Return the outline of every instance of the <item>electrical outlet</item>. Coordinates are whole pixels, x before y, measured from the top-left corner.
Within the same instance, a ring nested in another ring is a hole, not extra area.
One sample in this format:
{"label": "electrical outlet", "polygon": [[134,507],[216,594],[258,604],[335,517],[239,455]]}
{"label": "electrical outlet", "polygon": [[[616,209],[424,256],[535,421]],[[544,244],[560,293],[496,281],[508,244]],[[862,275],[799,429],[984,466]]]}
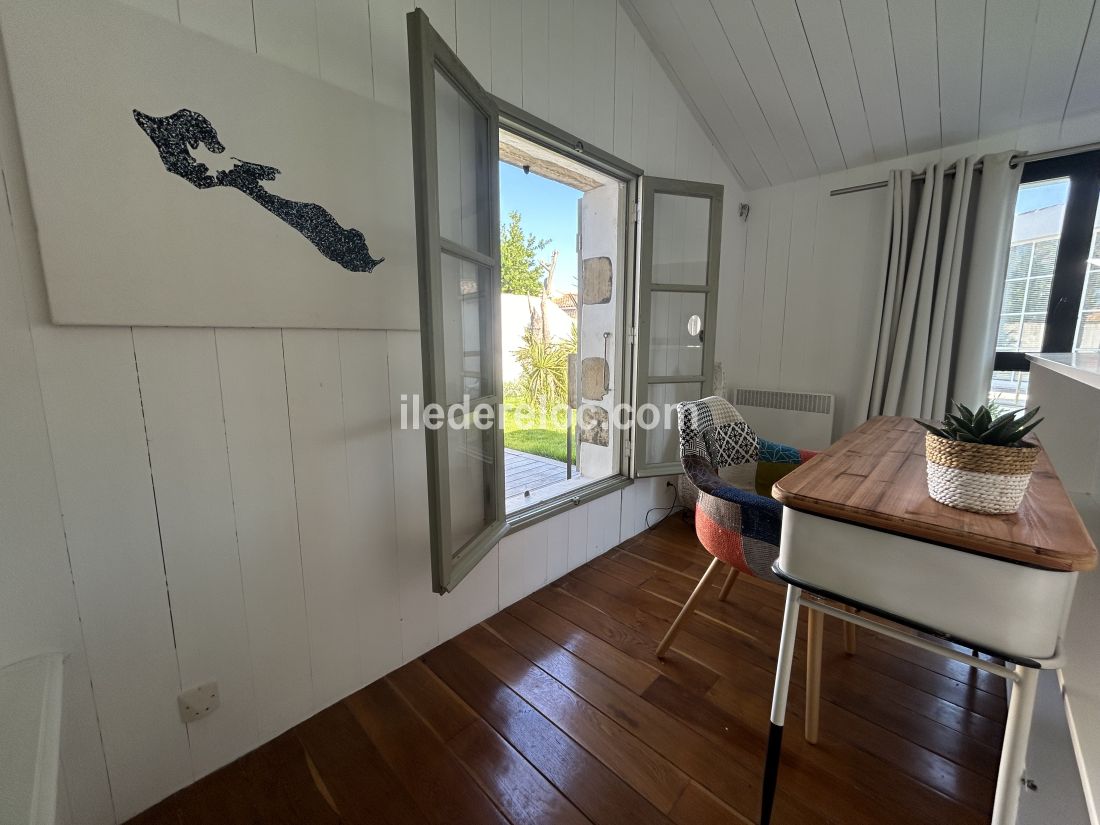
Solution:
{"label": "electrical outlet", "polygon": [[178,701],[181,718],[185,724],[203,718],[219,707],[220,701],[217,681],[211,681],[184,691],[179,694]]}

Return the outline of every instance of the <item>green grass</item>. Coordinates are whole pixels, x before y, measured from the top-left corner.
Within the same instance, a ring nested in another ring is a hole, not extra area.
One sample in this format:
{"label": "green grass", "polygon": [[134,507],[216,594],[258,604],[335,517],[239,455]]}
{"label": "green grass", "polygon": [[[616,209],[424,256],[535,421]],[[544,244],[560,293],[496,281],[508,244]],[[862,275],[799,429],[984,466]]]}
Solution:
{"label": "green grass", "polygon": [[[565,427],[557,428],[557,422],[547,420],[545,428],[538,426],[544,422],[536,422],[534,426],[521,428],[521,422],[517,421],[516,406],[522,403],[521,399],[510,397],[505,399],[504,424],[504,440],[506,448],[566,462],[567,435]],[[573,459],[576,461],[576,451]]]}

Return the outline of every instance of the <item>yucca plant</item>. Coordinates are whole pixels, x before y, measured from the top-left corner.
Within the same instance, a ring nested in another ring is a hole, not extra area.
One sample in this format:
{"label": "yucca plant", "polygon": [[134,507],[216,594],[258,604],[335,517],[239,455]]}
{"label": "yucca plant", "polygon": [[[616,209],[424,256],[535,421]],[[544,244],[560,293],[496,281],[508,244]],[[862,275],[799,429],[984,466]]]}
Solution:
{"label": "yucca plant", "polygon": [[999,414],[994,404],[985,404],[975,411],[957,402],[953,402],[956,412],[947,414],[943,423],[939,426],[915,419],[921,426],[940,438],[967,443],[995,446],[1015,447],[1028,446],[1022,443],[1025,436],[1038,426],[1044,419],[1033,420],[1039,411],[1038,407],[1028,411],[1013,410]]}
{"label": "yucca plant", "polygon": [[519,383],[524,398],[528,403],[547,409],[566,402],[567,392],[569,347],[553,340],[545,344],[529,326],[524,332],[521,347],[513,352],[521,368]]}

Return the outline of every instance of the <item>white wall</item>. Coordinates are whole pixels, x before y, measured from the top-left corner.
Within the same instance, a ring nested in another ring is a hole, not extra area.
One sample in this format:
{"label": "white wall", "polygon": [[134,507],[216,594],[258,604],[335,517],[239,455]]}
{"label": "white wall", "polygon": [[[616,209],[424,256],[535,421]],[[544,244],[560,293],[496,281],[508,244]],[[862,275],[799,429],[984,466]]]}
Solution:
{"label": "white wall", "polygon": [[[643,482],[504,539],[453,594],[441,598],[430,593],[423,438],[398,428],[400,395],[420,390],[419,336],[409,332],[304,330],[61,328],[50,325],[7,77],[0,68],[0,164],[6,196],[0,202],[0,664],[50,649],[69,651],[63,741],[67,816],[82,825],[123,820],[644,527],[645,510],[669,498],[662,480]],[[631,23],[612,0],[425,0],[426,11],[478,77],[496,93],[653,173],[726,183],[728,215],[734,215],[741,192]],[[360,93],[408,108],[405,16],[412,0],[133,0],[133,4]],[[177,719],[177,691],[209,679],[220,681],[223,707],[187,728]],[[725,284],[738,285],[743,256],[740,223],[727,220]],[[728,309],[738,292],[726,287],[721,297]]]}
{"label": "white wall", "polygon": [[719,338],[717,359],[724,361],[730,391],[737,386],[835,393],[837,400],[834,434],[839,435],[863,421],[855,404],[871,357],[870,343],[881,265],[884,220],[888,207],[885,188],[829,197],[831,190],[885,179],[890,168],[920,169],[937,157],[948,162],[971,153],[979,155],[1011,149],[1035,151],[1100,141],[1100,119],[1094,116],[1055,124],[1032,126],[975,142],[750,192],[751,210],[747,227],[744,276],[738,295],[722,296],[726,335]]}

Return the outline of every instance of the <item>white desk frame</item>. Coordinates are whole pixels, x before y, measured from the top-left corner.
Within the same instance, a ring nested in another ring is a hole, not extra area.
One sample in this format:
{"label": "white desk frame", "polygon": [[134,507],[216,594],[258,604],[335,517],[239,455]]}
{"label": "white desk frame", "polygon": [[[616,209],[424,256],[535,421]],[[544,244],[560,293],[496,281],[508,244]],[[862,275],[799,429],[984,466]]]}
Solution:
{"label": "white desk frame", "polygon": [[1038,667],[1022,666],[1006,667],[931,641],[927,639],[831,606],[806,595],[801,587],[788,584],[774,691],[770,717],[771,725],[764,779],[761,825],[768,825],[776,786],[782,733],[784,725],[800,607],[804,607],[952,659],[1001,677],[1013,683],[994,799],[991,825],[1016,825],[1020,788],[1024,782],[1025,761],[1040,669],[1060,669],[1062,661],[1060,647],[1053,657],[1033,661]]}

